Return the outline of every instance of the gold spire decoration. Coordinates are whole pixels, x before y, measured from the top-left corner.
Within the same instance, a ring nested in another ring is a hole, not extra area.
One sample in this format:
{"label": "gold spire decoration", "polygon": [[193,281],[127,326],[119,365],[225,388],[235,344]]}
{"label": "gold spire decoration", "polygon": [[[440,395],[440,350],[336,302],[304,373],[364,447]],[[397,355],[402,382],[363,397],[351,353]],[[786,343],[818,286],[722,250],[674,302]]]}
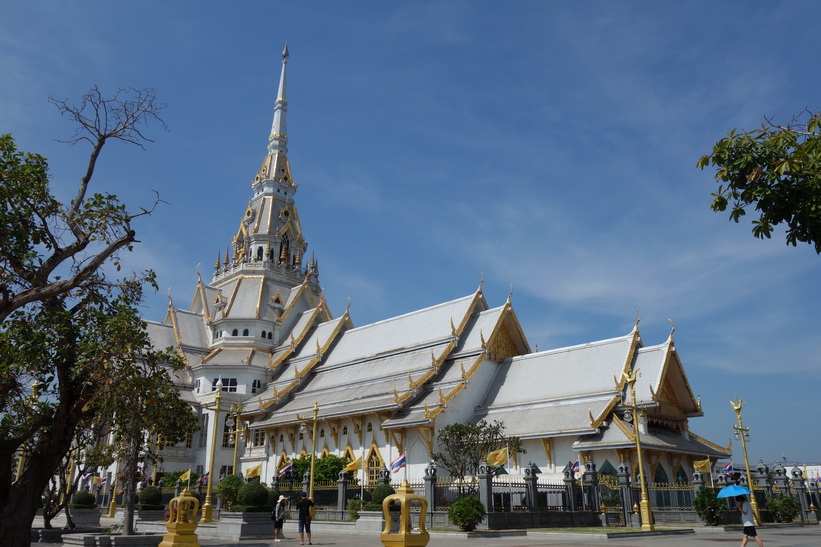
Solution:
{"label": "gold spire decoration", "polygon": [[214,267],[215,270],[218,270],[220,267],[221,253],[219,250],[218,253],[216,261]]}
{"label": "gold spire decoration", "polygon": [[229,244],[226,248],[226,252],[225,257],[223,263],[224,266],[228,266],[229,262],[229,258],[230,246]]}

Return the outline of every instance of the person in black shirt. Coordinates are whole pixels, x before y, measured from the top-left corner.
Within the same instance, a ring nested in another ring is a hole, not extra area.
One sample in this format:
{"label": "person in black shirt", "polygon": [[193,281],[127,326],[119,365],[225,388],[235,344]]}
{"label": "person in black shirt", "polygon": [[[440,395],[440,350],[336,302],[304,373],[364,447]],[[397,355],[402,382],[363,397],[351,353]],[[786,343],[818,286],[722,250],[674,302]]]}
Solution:
{"label": "person in black shirt", "polygon": [[295,505],[298,510],[298,529],[301,541],[300,545],[304,545],[304,534],[307,533],[308,540],[308,544],[312,546],[311,535],[311,509],[314,505],[313,501],[307,498],[307,493],[303,491],[300,495],[300,500],[297,501]]}

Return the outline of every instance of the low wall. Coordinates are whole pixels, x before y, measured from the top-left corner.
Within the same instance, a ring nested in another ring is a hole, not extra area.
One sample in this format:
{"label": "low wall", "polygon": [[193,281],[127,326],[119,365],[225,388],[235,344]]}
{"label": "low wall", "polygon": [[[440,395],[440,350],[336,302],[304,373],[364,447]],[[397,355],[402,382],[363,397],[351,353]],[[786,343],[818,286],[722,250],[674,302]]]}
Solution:
{"label": "low wall", "polygon": [[487,520],[477,528],[496,530],[562,527],[594,527],[601,526],[601,521],[597,512],[591,511],[541,511],[537,512],[498,512],[488,513]]}

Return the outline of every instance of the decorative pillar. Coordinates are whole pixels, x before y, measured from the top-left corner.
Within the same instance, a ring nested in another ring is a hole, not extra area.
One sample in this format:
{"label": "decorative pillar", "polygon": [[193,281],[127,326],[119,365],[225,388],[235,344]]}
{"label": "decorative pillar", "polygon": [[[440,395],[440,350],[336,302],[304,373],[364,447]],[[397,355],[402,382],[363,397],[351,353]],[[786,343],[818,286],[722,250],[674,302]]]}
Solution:
{"label": "decorative pillar", "polygon": [[384,466],[379,472],[378,484],[383,485],[381,484],[390,485],[390,478],[391,472]]}
{"label": "decorative pillar", "polygon": [[772,469],[773,480],[775,487],[780,491],[778,492],[783,495],[788,493],[788,478],[786,472],[784,468],[780,463],[776,463]]}
{"label": "decorative pillar", "polygon": [[347,504],[347,494],[348,472],[342,472],[338,473],[338,479],[337,481],[338,489],[337,510],[344,512]]}
{"label": "decorative pillar", "polygon": [[539,469],[532,462],[528,462],[528,464],[524,469],[525,476],[524,478],[526,490],[527,502],[528,510],[532,512],[538,511],[538,491],[537,482]]}
{"label": "decorative pillar", "polygon": [[170,501],[168,507],[168,518],[166,525],[168,533],[164,535],[159,547],[187,547],[200,546],[195,531],[198,525],[196,518],[200,503],[198,499],[192,496],[187,488],[181,494]]}
{"label": "decorative pillar", "polygon": [[311,483],[311,476],[309,471],[306,471],[303,476],[302,487],[302,491],[306,492],[307,493],[309,491]]}
{"label": "decorative pillar", "polygon": [[583,481],[588,494],[589,505],[592,511],[596,511],[600,509],[601,505],[601,499],[598,484],[598,474],[595,463],[591,460],[588,460],[585,464],[585,469],[583,473]]}
{"label": "decorative pillar", "polygon": [[478,485],[480,502],[485,506],[486,512],[490,513],[494,511],[492,495],[492,480],[494,476],[494,468],[486,463],[479,464],[478,475]]}
{"label": "decorative pillar", "polygon": [[790,470],[792,487],[798,497],[802,507],[801,516],[801,523],[806,525],[807,515],[809,511],[807,500],[804,477],[800,469],[796,466]]}
{"label": "decorative pillar", "polygon": [[430,509],[431,512],[435,511],[436,506],[435,499],[435,495],[437,475],[437,469],[434,460],[431,460],[424,471],[424,497],[428,500]]}
{"label": "decorative pillar", "polygon": [[632,508],[633,504],[631,484],[631,478],[630,467],[626,463],[622,462],[619,464],[617,476],[621,494],[622,508],[625,525],[629,527],[633,527],[638,526],[638,523],[634,524],[632,517]]}
{"label": "decorative pillar", "polygon": [[563,470],[564,477],[563,481],[565,486],[567,501],[567,506],[570,511],[576,511],[577,506],[576,497],[576,481],[574,473],[572,470],[572,463],[568,461],[568,465]]}
{"label": "decorative pillar", "polygon": [[175,487],[175,497],[179,497],[180,495],[181,490],[182,486],[182,482],[179,478],[176,482]]}

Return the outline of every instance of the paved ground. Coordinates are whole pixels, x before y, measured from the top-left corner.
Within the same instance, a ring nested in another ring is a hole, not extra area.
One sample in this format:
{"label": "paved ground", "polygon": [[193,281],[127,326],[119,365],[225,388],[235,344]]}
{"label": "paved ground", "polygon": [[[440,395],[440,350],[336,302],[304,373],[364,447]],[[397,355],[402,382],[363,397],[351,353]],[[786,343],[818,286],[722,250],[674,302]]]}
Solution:
{"label": "paved ground", "polygon": [[[671,547],[699,545],[707,546],[730,545],[740,545],[741,539],[740,531],[727,532],[719,530],[696,529],[696,533],[677,535],[655,535],[645,534],[608,538],[602,534],[573,534],[531,531],[526,535],[499,537],[466,537],[462,534],[433,533],[428,547],[527,547],[547,545],[619,547]],[[815,526],[762,529],[760,534],[766,546],[821,547],[821,526]],[[358,547],[369,546],[378,547],[382,545],[378,535],[330,534],[315,533],[313,537],[313,545],[320,547]],[[201,546],[216,547],[239,546],[244,547],[282,547],[299,545],[298,534],[286,527],[287,538],[277,544],[271,540],[245,540],[238,542],[229,542],[200,537]],[[755,543],[751,541],[750,546],[754,547]]]}

